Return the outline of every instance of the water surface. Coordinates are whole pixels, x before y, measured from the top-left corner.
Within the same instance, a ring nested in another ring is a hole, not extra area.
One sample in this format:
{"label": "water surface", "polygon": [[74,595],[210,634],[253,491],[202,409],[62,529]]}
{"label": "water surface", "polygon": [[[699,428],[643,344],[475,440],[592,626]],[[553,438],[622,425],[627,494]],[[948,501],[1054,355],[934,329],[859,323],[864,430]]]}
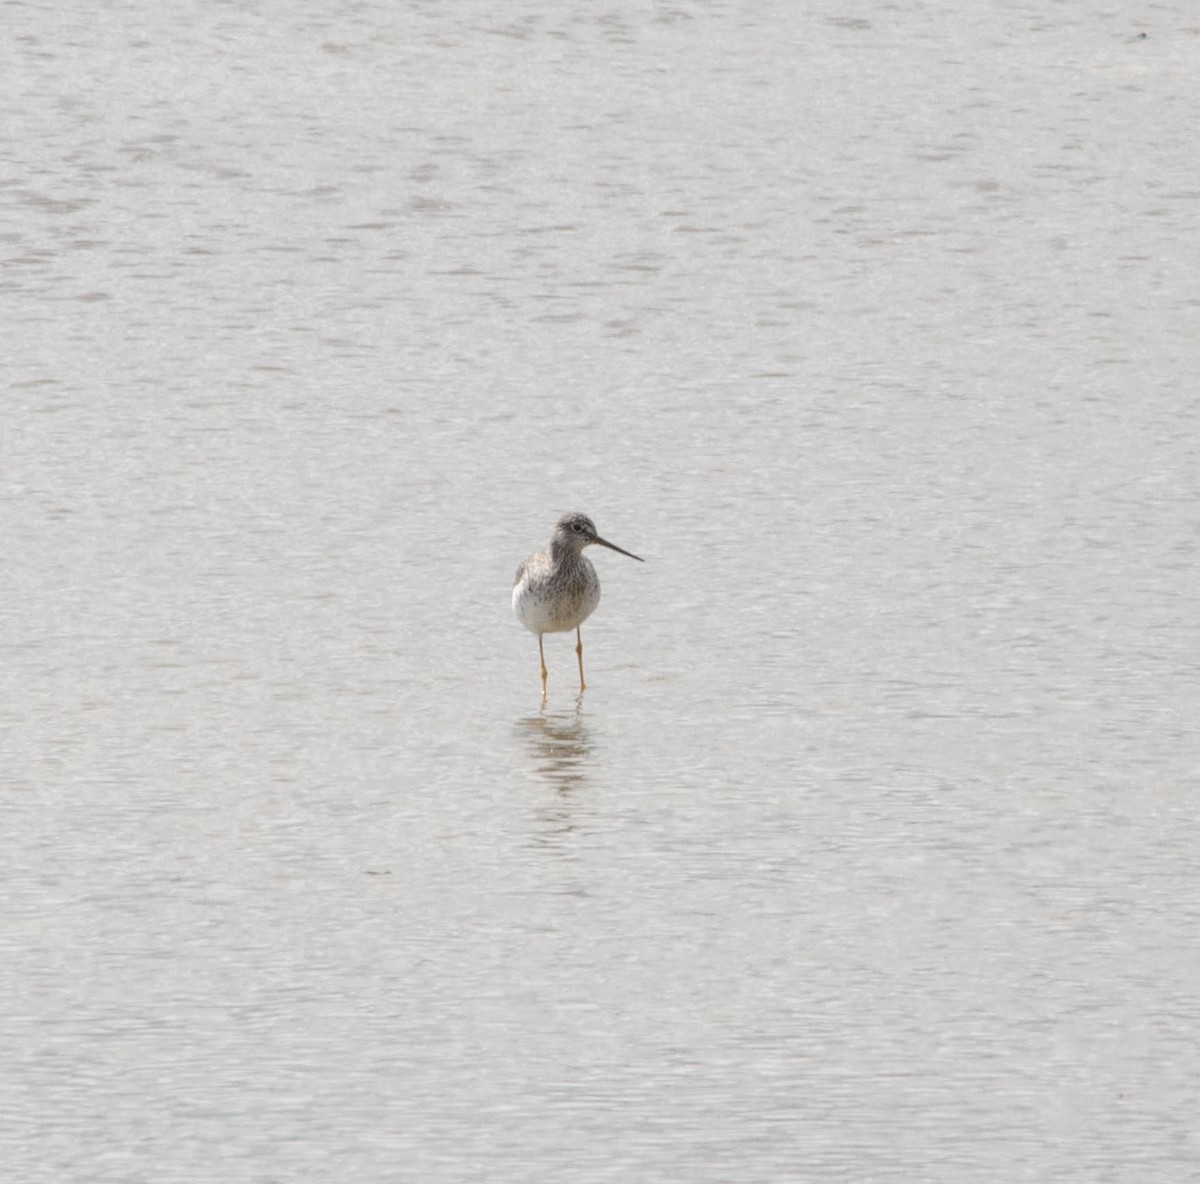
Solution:
{"label": "water surface", "polygon": [[[152,5],[130,0],[97,14],[12,6],[3,92],[3,609],[0,1151],[9,1181],[824,1181],[1179,1180],[1195,1173],[1200,659],[1197,595],[1197,32],[1189,7],[797,5],[363,4]],[[586,628],[589,692],[575,695],[573,637],[547,638],[550,701],[539,707],[536,644],[510,617],[511,573],[569,508],[648,562],[597,554],[605,601]]]}

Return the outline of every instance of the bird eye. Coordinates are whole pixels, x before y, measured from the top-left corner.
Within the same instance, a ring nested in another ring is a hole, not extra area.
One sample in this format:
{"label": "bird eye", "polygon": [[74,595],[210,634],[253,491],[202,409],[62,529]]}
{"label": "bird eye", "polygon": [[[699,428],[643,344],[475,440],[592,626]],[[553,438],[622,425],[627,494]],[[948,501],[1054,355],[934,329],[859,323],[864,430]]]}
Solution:
{"label": "bird eye", "polygon": [[573,522],[571,528],[576,533],[582,533],[584,528],[581,523],[577,522]]}

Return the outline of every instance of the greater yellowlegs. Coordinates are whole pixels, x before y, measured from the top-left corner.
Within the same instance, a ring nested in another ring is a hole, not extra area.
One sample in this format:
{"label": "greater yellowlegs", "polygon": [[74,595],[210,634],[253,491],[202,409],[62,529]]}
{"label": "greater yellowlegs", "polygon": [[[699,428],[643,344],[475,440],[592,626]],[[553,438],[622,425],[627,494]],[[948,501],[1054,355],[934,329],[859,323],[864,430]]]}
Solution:
{"label": "greater yellowlegs", "polygon": [[592,519],[580,513],[567,513],[557,521],[548,547],[523,561],[516,574],[512,598],[513,610],[520,623],[538,636],[542,696],[546,696],[547,671],[544,660],[543,634],[576,630],[581,693],[586,687],[583,670],[580,626],[592,613],[600,602],[600,582],[594,566],[581,552],[590,545],[599,544],[641,562],[641,558],[599,537]]}

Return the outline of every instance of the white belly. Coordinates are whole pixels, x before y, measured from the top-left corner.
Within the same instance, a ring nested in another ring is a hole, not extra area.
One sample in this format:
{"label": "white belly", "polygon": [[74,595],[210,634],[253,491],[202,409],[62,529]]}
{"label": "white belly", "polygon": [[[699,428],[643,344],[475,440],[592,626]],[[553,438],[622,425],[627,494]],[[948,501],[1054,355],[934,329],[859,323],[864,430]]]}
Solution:
{"label": "white belly", "polygon": [[512,601],[515,615],[523,626],[538,634],[573,630],[592,614],[600,602],[600,589],[598,579],[593,579],[566,587],[554,587],[536,579],[524,579],[514,588]]}

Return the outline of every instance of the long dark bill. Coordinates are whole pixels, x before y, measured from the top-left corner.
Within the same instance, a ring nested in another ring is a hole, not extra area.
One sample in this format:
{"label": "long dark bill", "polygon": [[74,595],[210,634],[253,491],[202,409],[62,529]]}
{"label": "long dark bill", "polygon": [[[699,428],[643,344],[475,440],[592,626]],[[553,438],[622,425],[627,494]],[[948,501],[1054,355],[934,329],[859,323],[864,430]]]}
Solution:
{"label": "long dark bill", "polygon": [[594,541],[599,544],[640,562],[645,562],[641,558],[597,536]]}

